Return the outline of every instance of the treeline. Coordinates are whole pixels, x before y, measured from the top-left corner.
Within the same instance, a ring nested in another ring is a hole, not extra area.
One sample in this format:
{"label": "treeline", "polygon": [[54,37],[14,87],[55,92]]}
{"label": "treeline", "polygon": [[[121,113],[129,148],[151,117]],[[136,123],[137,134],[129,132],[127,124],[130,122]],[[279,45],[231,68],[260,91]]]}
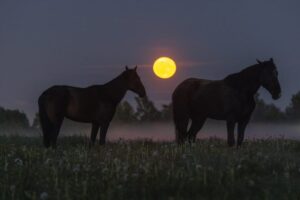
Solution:
{"label": "treeline", "polygon": [[[161,122],[166,122],[172,120],[172,105],[170,104],[163,105],[159,110],[150,99],[143,98],[145,99],[135,98],[134,106],[127,101],[121,102],[117,108],[114,118],[113,123],[138,123]],[[268,104],[257,95],[256,98],[257,105],[252,117],[252,121],[261,122],[300,122],[300,91],[298,93],[292,96],[290,103],[284,111],[282,111],[277,107],[273,104]],[[0,129],[5,129],[10,128],[21,129],[40,128],[39,117],[37,113],[35,116],[32,124],[30,124],[28,118],[24,112],[17,110],[4,109],[3,107],[0,107]]]}
{"label": "treeline", "polygon": [[162,105],[161,109],[156,108],[153,102],[146,98],[140,99],[142,98],[135,98],[136,105],[136,109],[127,101],[125,101],[121,102],[117,108],[114,118],[115,123],[116,122],[134,123],[153,122],[161,122],[170,121],[172,118],[172,108],[171,104],[167,105]]}
{"label": "treeline", "polygon": [[9,128],[14,127],[17,129],[25,129],[30,127],[30,124],[28,119],[25,113],[18,110],[15,110],[5,109],[2,107],[0,107],[0,129],[5,129]]}
{"label": "treeline", "polygon": [[253,121],[262,122],[299,122],[300,120],[300,90],[299,92],[293,95],[289,104],[284,111],[282,111],[272,103],[270,104],[265,103],[265,101],[260,98],[259,99],[259,95],[256,96],[256,102],[257,104],[254,112],[252,118]]}
{"label": "treeline", "polygon": [[[128,101],[124,101],[118,106],[116,114],[114,120],[119,122],[132,123],[155,122],[163,122],[172,120],[172,105],[170,104],[162,105],[162,109],[158,109],[155,107],[153,102],[147,99],[142,99],[136,98],[135,100],[137,105],[135,109]],[[254,112],[252,116],[252,121],[259,122],[296,122],[300,121],[300,92],[292,96],[291,101],[285,111],[281,111],[278,107],[271,103],[271,104],[266,103],[263,99],[259,98],[259,95],[256,95],[255,99],[257,104]]]}
{"label": "treeline", "polygon": [[[136,98],[136,110],[128,101],[124,101],[118,106],[116,114],[114,120],[120,122],[131,123],[154,122],[161,122],[168,121],[172,120],[172,104],[162,105],[162,109],[158,109],[155,107],[153,102],[147,99],[142,99]],[[281,111],[278,107],[273,104],[269,104],[267,103],[257,95],[255,98],[257,104],[254,112],[252,118],[253,121],[258,122],[295,122],[300,121],[300,92],[292,96],[291,101],[285,111]]]}

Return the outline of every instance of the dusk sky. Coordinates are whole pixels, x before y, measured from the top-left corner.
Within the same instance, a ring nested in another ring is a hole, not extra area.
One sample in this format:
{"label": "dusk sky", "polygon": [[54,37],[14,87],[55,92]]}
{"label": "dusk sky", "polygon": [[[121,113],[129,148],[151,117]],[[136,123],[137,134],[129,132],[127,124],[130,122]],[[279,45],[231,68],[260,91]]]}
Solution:
{"label": "dusk sky", "polygon": [[[53,85],[62,84],[83,87],[94,84],[102,84],[119,75],[126,65],[133,66],[138,65],[140,75],[148,93],[149,98],[155,102],[157,106],[171,101],[171,94],[177,84],[189,77],[195,77],[211,79],[220,79],[228,74],[236,72],[255,63],[256,58],[263,60],[273,57],[278,68],[283,94],[282,98],[275,103],[263,88],[259,91],[267,102],[273,102],[283,109],[287,106],[292,95],[300,90],[300,1],[288,1],[276,0],[264,1],[260,0],[242,1],[205,1],[197,0],[193,1],[173,0],[127,0],[87,1],[47,0],[27,1],[0,0],[0,106],[13,109],[17,108],[25,112],[31,117],[37,110],[37,99],[42,91]],[[172,78],[165,80],[157,78],[152,71],[152,64],[159,56],[168,56],[174,59],[178,66],[176,75]],[[126,98],[131,98],[135,95],[128,94]]]}

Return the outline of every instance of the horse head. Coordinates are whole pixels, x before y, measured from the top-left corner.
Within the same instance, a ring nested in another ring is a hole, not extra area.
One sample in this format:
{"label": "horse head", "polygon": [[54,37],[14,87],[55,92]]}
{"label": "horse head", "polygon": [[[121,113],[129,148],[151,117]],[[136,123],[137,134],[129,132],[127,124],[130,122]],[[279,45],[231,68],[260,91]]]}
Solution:
{"label": "horse head", "polygon": [[261,84],[265,89],[269,91],[269,92],[272,96],[273,99],[279,99],[281,96],[281,87],[278,78],[278,72],[275,64],[274,63],[273,59],[271,58],[270,60],[266,61],[261,61],[257,60],[258,64],[262,67],[262,70],[260,76],[260,80]]}
{"label": "horse head", "polygon": [[146,92],[143,84],[137,72],[137,65],[135,68],[131,69],[129,69],[126,65],[124,75],[125,75],[128,89],[139,95],[140,97],[144,97],[146,96]]}

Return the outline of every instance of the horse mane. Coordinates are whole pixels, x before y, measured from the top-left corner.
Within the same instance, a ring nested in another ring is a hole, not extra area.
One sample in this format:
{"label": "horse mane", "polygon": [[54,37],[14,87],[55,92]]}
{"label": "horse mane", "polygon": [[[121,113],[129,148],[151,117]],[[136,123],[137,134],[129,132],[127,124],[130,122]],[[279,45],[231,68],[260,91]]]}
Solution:
{"label": "horse mane", "polygon": [[240,71],[241,72],[231,74],[224,78],[224,81],[230,86],[237,89],[243,89],[255,87],[254,89],[259,86],[257,86],[259,81],[259,75],[261,71],[262,67],[260,64],[254,64]]}
{"label": "horse mane", "polygon": [[124,71],[122,72],[114,78],[111,80],[103,84],[103,86],[105,86],[120,82],[121,81],[126,80],[124,79],[126,71]]}

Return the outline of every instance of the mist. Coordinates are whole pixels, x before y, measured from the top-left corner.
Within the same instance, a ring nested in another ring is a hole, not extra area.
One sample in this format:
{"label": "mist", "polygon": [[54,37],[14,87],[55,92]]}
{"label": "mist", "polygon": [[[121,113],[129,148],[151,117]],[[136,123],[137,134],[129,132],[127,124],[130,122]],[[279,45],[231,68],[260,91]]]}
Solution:
{"label": "mist", "polygon": [[[112,123],[107,133],[107,141],[128,140],[141,140],[164,141],[175,141],[175,132],[173,122],[166,122],[164,123],[156,123],[134,124],[126,124]],[[245,133],[245,139],[251,139],[249,140],[257,139],[280,138],[300,140],[300,125],[295,123],[262,123],[250,122]],[[226,139],[227,137],[226,122],[212,120],[208,120],[201,130],[197,134],[197,139],[215,138]],[[90,137],[91,126],[90,124],[78,123],[69,121],[62,125],[59,137],[77,136]],[[0,131],[0,135],[5,135],[10,136],[12,135],[32,137],[42,137],[42,130],[31,129],[27,130],[10,128],[10,129]],[[237,130],[235,130],[236,135]],[[97,136],[99,137],[99,132]]]}
{"label": "mist", "polygon": [[[156,124],[140,125],[135,126],[131,125],[113,126],[109,131],[107,136],[109,140],[117,140],[121,138],[126,140],[129,139],[131,140],[136,139],[150,139],[154,141],[173,141],[175,138],[175,134],[174,127],[172,123],[154,123]],[[245,139],[258,139],[277,138],[296,139],[300,139],[300,125],[294,124],[270,124],[254,123],[250,123],[247,128],[245,134]],[[223,139],[227,139],[226,122],[209,122],[197,133],[197,138],[203,139],[208,138],[215,137]],[[89,132],[86,133],[89,134]]]}

